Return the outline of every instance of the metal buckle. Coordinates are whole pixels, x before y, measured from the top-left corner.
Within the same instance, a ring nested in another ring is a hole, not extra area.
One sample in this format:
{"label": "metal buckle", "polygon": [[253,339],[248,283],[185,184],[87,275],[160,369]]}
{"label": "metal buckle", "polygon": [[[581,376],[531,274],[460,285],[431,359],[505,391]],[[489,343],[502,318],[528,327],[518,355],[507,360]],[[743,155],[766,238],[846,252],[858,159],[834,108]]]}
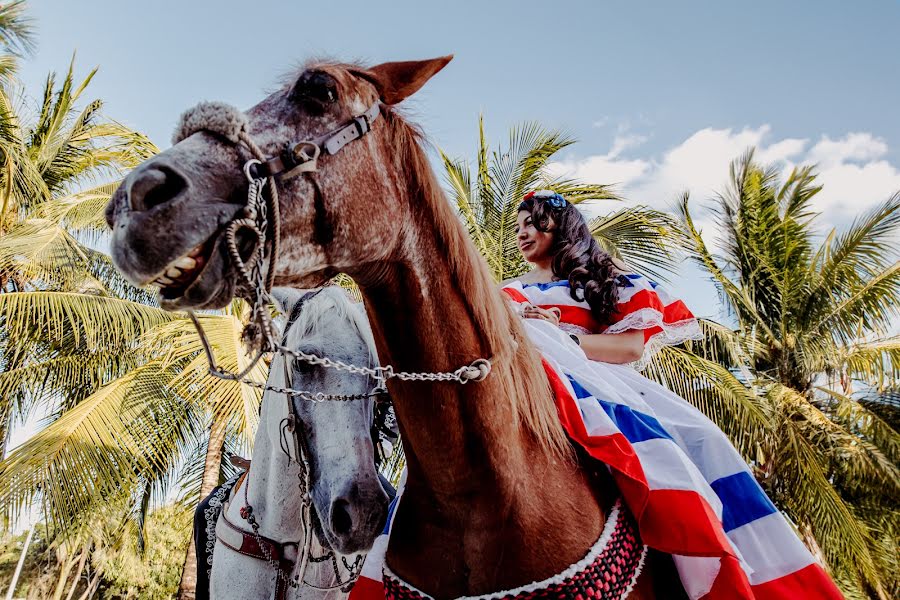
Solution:
{"label": "metal buckle", "polygon": [[250,159],[245,163],[243,167],[243,171],[249,182],[253,183],[259,179],[262,179],[262,177],[254,177],[251,172],[252,167],[256,165],[262,165],[261,161],[254,159]]}
{"label": "metal buckle", "polygon": [[317,165],[317,160],[321,153],[321,148],[316,142],[308,140],[304,140],[294,144],[290,151],[291,156],[297,165],[290,173],[299,172],[312,172],[316,171]]}

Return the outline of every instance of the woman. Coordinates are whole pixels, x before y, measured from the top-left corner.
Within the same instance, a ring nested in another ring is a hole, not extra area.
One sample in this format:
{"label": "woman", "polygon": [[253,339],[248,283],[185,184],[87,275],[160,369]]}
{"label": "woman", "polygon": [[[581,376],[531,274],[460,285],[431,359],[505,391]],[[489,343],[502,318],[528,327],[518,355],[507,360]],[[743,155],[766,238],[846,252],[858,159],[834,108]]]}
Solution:
{"label": "woman", "polygon": [[646,365],[659,348],[703,337],[695,318],[681,301],[671,299],[655,282],[630,271],[599,247],[580,212],[560,195],[547,191],[528,193],[519,207],[516,229],[518,246],[524,258],[536,267],[524,276],[504,283],[509,289],[536,288],[522,294],[538,301],[522,303],[523,317],[543,319],[559,326],[582,348],[586,356],[592,360],[616,364],[628,364],[640,368]]}
{"label": "woman", "polygon": [[697,321],[682,302],[669,296],[654,282],[627,269],[599,247],[580,212],[563,197],[547,190],[527,194],[519,207],[517,229],[519,250],[535,268],[520,278],[506,282],[501,286],[525,321],[527,334],[541,351],[562,420],[570,437],[593,457],[608,466],[628,507],[636,515],[645,544],[673,555],[688,597],[795,598],[841,598],[839,592],[753,478],[746,463],[719,429],[687,401],[638,373],[660,347],[702,337]]}

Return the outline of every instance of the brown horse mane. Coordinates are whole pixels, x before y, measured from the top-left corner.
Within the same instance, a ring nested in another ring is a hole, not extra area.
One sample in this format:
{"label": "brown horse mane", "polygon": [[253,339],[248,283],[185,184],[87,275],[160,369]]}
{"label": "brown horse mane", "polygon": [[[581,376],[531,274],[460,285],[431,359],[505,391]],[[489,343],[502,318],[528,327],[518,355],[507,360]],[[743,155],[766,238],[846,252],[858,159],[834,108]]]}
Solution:
{"label": "brown horse mane", "polygon": [[493,378],[512,388],[507,395],[514,400],[513,411],[522,427],[533,434],[535,440],[549,452],[567,459],[572,456],[571,447],[560,421],[548,382],[541,366],[541,358],[525,333],[519,317],[515,315],[490,275],[486,263],[469,238],[437,180],[423,147],[428,142],[420,129],[406,120],[395,107],[382,105],[381,113],[387,126],[389,143],[394,152],[397,172],[406,174],[416,201],[424,201],[429,215],[434,219],[435,231],[461,287],[468,295],[468,308],[477,329],[482,333],[486,348],[503,359],[494,364]]}
{"label": "brown horse mane", "polygon": [[[536,442],[550,453],[565,459],[572,457],[572,449],[558,416],[550,387],[542,368],[540,356],[527,337],[519,319],[512,311],[490,275],[484,260],[474,247],[437,180],[424,148],[429,143],[423,132],[403,116],[397,107],[381,104],[381,114],[396,171],[407,176],[410,191],[417,202],[424,201],[424,213],[434,220],[435,231],[462,289],[469,293],[468,308],[477,329],[482,334],[485,348],[502,359],[494,363],[492,376],[499,385],[512,386],[506,395],[514,400],[513,412],[524,429],[532,434]],[[288,80],[296,80],[305,70],[316,69],[329,73],[346,93],[360,85],[357,76],[368,68],[360,63],[334,61],[324,56],[307,60]]]}

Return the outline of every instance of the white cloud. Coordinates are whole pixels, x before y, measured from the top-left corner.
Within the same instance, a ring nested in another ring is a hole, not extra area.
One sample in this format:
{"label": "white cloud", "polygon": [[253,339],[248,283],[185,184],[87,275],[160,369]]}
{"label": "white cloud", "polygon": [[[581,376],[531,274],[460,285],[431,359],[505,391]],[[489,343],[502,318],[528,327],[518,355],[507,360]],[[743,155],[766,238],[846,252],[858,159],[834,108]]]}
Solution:
{"label": "white cloud", "polygon": [[876,138],[869,133],[850,133],[836,141],[824,134],[820,141],[813,146],[808,155],[807,160],[818,163],[823,168],[849,161],[856,161],[867,162],[881,157],[888,152],[888,145],[881,138]]}
{"label": "white cloud", "polygon": [[579,160],[560,161],[549,164],[548,169],[551,175],[577,178],[584,181],[591,182],[625,185],[646,175],[652,166],[650,162],[642,159],[632,160],[621,158],[621,154],[627,149],[637,147],[648,139],[644,136],[622,132],[616,136],[609,152],[602,155],[595,155]]}
{"label": "white cloud", "polygon": [[854,131],[836,139],[824,135],[812,145],[809,139],[775,138],[769,124],[755,128],[727,129],[704,128],[657,156],[636,157],[634,151],[647,140],[646,136],[629,133],[627,126],[619,131],[607,153],[553,163],[552,169],[555,174],[576,177],[586,181],[618,184],[619,191],[629,200],[662,208],[668,207],[687,189],[696,204],[712,197],[727,185],[730,164],[751,146],[756,148],[756,160],[763,164],[777,166],[787,173],[796,165],[816,164],[819,182],[825,187],[813,202],[814,209],[824,212],[824,221],[830,224],[842,223],[900,190],[900,168],[884,159],[888,151],[886,142],[870,133]]}

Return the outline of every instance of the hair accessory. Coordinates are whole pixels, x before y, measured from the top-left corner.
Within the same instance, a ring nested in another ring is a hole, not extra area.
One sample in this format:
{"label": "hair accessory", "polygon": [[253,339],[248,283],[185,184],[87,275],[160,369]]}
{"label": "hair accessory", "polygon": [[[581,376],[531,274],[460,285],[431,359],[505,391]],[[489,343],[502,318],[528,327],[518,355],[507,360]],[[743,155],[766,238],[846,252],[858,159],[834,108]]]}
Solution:
{"label": "hair accessory", "polygon": [[523,197],[523,201],[520,205],[521,210],[524,206],[525,202],[532,200],[545,202],[551,207],[555,209],[563,209],[569,202],[561,195],[551,190],[537,190],[528,193]]}

